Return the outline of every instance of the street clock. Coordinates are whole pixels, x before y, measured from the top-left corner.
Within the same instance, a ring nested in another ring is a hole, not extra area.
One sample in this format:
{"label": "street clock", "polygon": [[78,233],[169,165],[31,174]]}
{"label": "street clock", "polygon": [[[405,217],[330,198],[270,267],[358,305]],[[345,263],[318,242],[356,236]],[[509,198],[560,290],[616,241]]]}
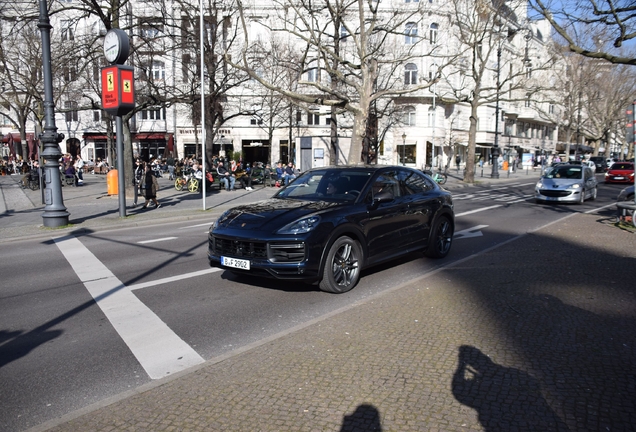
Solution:
{"label": "street clock", "polygon": [[122,29],[111,29],[106,34],[104,40],[104,54],[107,61],[112,64],[123,64],[127,59],[129,55],[130,47],[128,35]]}

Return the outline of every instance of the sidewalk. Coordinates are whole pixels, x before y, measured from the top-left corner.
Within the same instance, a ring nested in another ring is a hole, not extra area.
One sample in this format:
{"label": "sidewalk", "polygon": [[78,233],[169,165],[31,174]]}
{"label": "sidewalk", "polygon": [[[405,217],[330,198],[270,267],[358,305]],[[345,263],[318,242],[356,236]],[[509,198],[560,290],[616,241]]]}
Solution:
{"label": "sidewalk", "polygon": [[[238,190],[231,192],[212,190],[207,191],[204,211],[202,194],[176,190],[166,175],[159,179],[160,188],[158,198],[162,205],[160,209],[149,209],[133,208],[133,197],[126,198],[126,218],[119,217],[119,202],[118,195],[108,196],[105,175],[85,174],[84,185],[78,187],[66,186],[62,188],[63,203],[69,213],[69,227],[54,229],[64,232],[87,228],[91,230],[153,223],[154,221],[177,220],[207,219],[211,222],[224,211],[233,206],[265,199],[273,195],[278,189],[274,187],[255,186],[253,191]],[[0,176],[0,243],[38,235],[50,235],[52,228],[43,227],[43,216],[42,192],[21,188],[19,184],[21,177],[16,175]],[[485,187],[514,182],[537,181],[540,172],[519,172],[511,174],[502,171],[499,179],[492,179],[488,176],[480,177],[480,171],[475,174],[475,185]],[[469,186],[463,182],[463,171],[449,170],[448,180],[444,187],[451,190]],[[138,204],[143,204],[144,200],[141,196]]]}
{"label": "sidewalk", "polygon": [[[245,347],[164,380],[160,380],[35,427],[32,431],[192,430],[197,431],[502,431],[631,430],[636,422],[636,332],[636,287],[636,256],[634,234],[612,226],[613,217],[575,213],[568,218],[400,286],[263,341]],[[129,218],[119,219],[117,197],[107,197],[104,176],[87,176],[84,187],[62,189],[74,228],[109,227],[170,219],[206,218],[212,221],[215,214],[232,205],[270,196],[275,189],[258,187],[255,191],[211,192],[204,212],[200,193],[176,192],[167,179],[160,179],[162,208],[155,210],[128,209]],[[17,178],[0,177],[2,196],[2,236],[42,235],[40,193],[16,189]],[[515,178],[484,181],[483,187],[538,178],[519,174]],[[449,189],[464,187],[453,175],[446,184]]]}

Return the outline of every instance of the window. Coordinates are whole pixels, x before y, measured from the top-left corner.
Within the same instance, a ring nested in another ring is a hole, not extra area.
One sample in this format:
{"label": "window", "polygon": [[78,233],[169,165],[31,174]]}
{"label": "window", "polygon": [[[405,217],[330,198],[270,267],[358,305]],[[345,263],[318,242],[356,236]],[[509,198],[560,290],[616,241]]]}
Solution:
{"label": "window", "polygon": [[325,120],[325,124],[327,125],[331,125],[331,117],[326,117]]}
{"label": "window", "polygon": [[548,110],[550,115],[555,113],[555,105],[553,104],[549,104]]}
{"label": "window", "polygon": [[438,27],[439,27],[437,23],[432,23],[429,28],[429,32],[430,42],[432,45],[437,44],[438,34]]}
{"label": "window", "polygon": [[418,0],[405,0],[405,3],[417,3],[420,1]]}
{"label": "window", "polygon": [[428,127],[434,127],[435,125],[435,110],[431,105],[428,110]]}
{"label": "window", "polygon": [[417,66],[412,63],[408,63],[410,64],[406,64],[405,68],[404,77],[404,84],[407,85],[413,85],[417,84]]}
{"label": "window", "polygon": [[145,39],[152,39],[156,38],[160,36],[163,30],[163,26],[160,24],[144,24],[140,26],[140,36]]}
{"label": "window", "polygon": [[66,101],[65,104],[65,108],[68,112],[65,112],[65,121],[68,122],[73,122],[71,121],[77,122],[78,120],[78,113],[77,109],[78,105],[76,101]]}
{"label": "window", "polygon": [[165,108],[150,108],[141,111],[141,119],[144,120],[165,120]]}
{"label": "window", "polygon": [[414,44],[416,43],[417,35],[417,25],[418,24],[410,22],[412,23],[407,23],[405,27],[405,44]]}
{"label": "window", "polygon": [[71,20],[62,20],[61,23],[61,35],[62,41],[73,41],[74,39],[74,30],[72,26],[73,24]]}
{"label": "window", "polygon": [[436,64],[432,64],[429,68],[428,75],[429,80],[431,80],[435,79],[438,73],[438,67]]}
{"label": "window", "polygon": [[527,62],[526,65],[525,74],[528,79],[532,77],[532,64],[529,62]]}
{"label": "window", "polygon": [[412,106],[408,106],[404,108],[403,117],[402,122],[403,120],[404,125],[409,126],[416,126],[416,111],[414,107]]}
{"label": "window", "polygon": [[346,41],[349,34],[345,26],[341,24],[340,29],[340,40],[344,42],[345,41]]}
{"label": "window", "polygon": [[524,105],[526,108],[530,108],[531,106],[531,95],[527,93]]}
{"label": "window", "polygon": [[434,189],[434,185],[429,179],[417,172],[400,170],[398,174],[398,177],[400,185],[400,191],[403,196],[427,192]]}
{"label": "window", "polygon": [[63,77],[64,81],[68,83],[77,80],[77,70],[75,66],[64,66],[63,69]]}
{"label": "window", "polygon": [[258,117],[255,116],[250,119],[250,124],[253,125],[262,125],[263,123],[263,122],[262,118]]}
{"label": "window", "polygon": [[165,79],[165,66],[164,62],[156,61],[152,63],[151,71],[151,75],[152,79],[156,81]]}
{"label": "window", "polygon": [[310,125],[319,125],[319,118],[320,118],[319,114],[315,113],[308,112],[307,115],[307,124]]}
{"label": "window", "polygon": [[101,120],[101,111],[99,110],[93,110],[93,121],[96,122],[100,122]]}
{"label": "window", "polygon": [[310,82],[316,82],[317,80],[317,70],[316,68],[312,68],[307,71],[307,81]]}

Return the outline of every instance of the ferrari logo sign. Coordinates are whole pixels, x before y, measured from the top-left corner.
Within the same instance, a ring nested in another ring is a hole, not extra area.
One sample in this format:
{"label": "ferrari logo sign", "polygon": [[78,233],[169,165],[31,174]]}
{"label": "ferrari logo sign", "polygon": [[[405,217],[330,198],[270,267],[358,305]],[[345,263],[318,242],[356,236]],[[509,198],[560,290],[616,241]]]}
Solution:
{"label": "ferrari logo sign", "polygon": [[131,66],[115,65],[102,68],[102,106],[105,111],[114,116],[120,116],[133,110],[135,106],[134,77],[134,70]]}
{"label": "ferrari logo sign", "polygon": [[110,72],[107,72],[107,91],[111,92],[114,91],[114,74],[112,71],[108,71]]}

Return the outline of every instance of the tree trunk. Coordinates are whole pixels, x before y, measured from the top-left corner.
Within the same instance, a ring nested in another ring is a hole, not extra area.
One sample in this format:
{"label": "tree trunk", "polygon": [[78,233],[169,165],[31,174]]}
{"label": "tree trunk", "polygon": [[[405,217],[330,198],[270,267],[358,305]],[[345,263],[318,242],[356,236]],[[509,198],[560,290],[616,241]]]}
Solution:
{"label": "tree trunk", "polygon": [[475,165],[476,143],[476,137],[477,123],[478,119],[477,114],[478,103],[474,98],[471,104],[471,108],[469,132],[468,150],[468,154],[465,162],[466,166],[464,178],[464,182],[473,184],[475,180]]}

